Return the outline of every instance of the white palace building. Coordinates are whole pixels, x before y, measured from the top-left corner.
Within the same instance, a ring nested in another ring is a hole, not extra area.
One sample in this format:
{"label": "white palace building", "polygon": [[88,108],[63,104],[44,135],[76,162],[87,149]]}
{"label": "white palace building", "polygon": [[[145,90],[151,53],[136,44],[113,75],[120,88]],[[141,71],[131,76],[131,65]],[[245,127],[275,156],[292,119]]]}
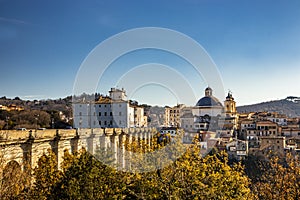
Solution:
{"label": "white palace building", "polygon": [[134,101],[127,100],[126,93],[124,89],[111,88],[109,92],[109,96],[100,96],[99,100],[86,102],[85,101],[73,102],[74,122],[74,128],[120,128],[143,127],[147,127],[147,118],[144,114],[144,108],[133,102]]}

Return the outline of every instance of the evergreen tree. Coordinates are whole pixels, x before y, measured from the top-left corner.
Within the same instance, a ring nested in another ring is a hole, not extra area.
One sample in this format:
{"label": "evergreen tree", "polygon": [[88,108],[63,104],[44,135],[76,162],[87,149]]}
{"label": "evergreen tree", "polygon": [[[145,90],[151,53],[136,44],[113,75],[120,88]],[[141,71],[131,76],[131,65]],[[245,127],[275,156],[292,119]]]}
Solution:
{"label": "evergreen tree", "polygon": [[56,156],[52,150],[48,150],[48,154],[44,153],[39,159],[38,161],[38,165],[34,170],[34,174],[33,172],[34,178],[34,183],[32,193],[32,198],[37,199],[47,199],[47,196],[50,195],[52,187],[59,181],[62,175],[61,171],[58,170],[57,165],[57,161]]}

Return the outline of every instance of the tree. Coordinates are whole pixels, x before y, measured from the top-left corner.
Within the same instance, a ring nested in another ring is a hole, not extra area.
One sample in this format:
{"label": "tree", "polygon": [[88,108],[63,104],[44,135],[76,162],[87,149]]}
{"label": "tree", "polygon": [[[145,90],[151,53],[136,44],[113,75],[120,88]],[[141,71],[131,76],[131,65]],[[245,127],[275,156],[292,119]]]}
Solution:
{"label": "tree", "polygon": [[5,127],[6,123],[4,120],[0,120],[0,128],[1,130]]}
{"label": "tree", "polygon": [[298,158],[288,153],[285,158],[281,160],[278,156],[271,157],[267,165],[261,165],[261,170],[263,171],[262,175],[254,185],[253,190],[256,198],[261,199],[300,199],[300,163]]}
{"label": "tree", "polygon": [[[149,198],[158,199],[247,199],[253,197],[249,187],[250,185],[250,181],[244,173],[242,165],[238,163],[233,166],[228,165],[228,156],[224,151],[217,154],[202,157],[200,153],[200,149],[196,144],[192,144],[183,155],[168,166],[146,173],[141,173],[127,174],[130,179],[131,184],[128,185],[126,190],[129,197],[141,199]],[[168,160],[174,155],[170,152]],[[165,162],[166,158],[160,157],[157,159],[161,159]]]}
{"label": "tree", "polygon": [[39,158],[38,162],[38,166],[34,169],[34,173],[33,173],[35,181],[33,187],[32,194],[32,198],[37,199],[47,199],[48,195],[50,195],[52,190],[51,190],[54,185],[59,181],[62,175],[61,171],[58,170],[56,156],[52,150],[48,150],[48,152],[46,155],[45,153]]}
{"label": "tree", "polygon": [[[98,151],[94,157],[83,149],[73,154],[65,150],[64,157],[60,172],[57,168],[56,156],[50,151],[39,159],[38,164],[34,171],[34,177],[35,181],[32,190],[30,199],[75,199],[250,199],[253,197],[250,189],[250,180],[245,174],[241,164],[237,163],[232,166],[228,165],[228,157],[225,152],[221,152],[203,157],[201,155],[199,146],[192,144],[189,148],[183,149],[184,145],[179,145],[177,140],[172,141],[165,146],[155,143],[156,139],[153,139],[154,147],[150,148],[144,140],[134,140],[131,147],[126,144],[127,151],[133,151],[132,158],[132,167],[142,167],[146,172],[124,172],[116,170],[114,156],[114,152],[108,149],[96,149]],[[158,163],[153,167],[152,162]],[[151,152],[150,156],[144,152]]]}
{"label": "tree", "polygon": [[30,184],[30,175],[24,171],[22,171],[21,167],[18,162],[14,161],[16,160],[11,160],[10,162],[6,163],[6,161],[4,157],[5,153],[1,148],[0,151],[0,199],[6,200],[7,199],[17,199],[22,196],[26,196],[26,191]]}
{"label": "tree", "polygon": [[16,97],[12,100],[20,101],[22,100],[18,97]]}
{"label": "tree", "polygon": [[51,120],[50,118],[50,114],[44,111],[35,110],[29,111],[30,110],[26,110],[24,111],[18,112],[13,115],[12,116],[11,118],[14,123],[16,126],[17,127],[32,128],[45,127],[49,127],[50,125]]}
{"label": "tree", "polygon": [[57,199],[57,195],[62,199],[112,199],[123,198],[123,190],[126,188],[123,181],[125,177],[120,175],[122,174],[116,172],[113,168],[103,164],[96,159],[94,157],[84,150],[83,150],[78,154],[72,155],[65,151],[63,166],[63,176],[61,180],[52,188],[52,192],[48,199]]}

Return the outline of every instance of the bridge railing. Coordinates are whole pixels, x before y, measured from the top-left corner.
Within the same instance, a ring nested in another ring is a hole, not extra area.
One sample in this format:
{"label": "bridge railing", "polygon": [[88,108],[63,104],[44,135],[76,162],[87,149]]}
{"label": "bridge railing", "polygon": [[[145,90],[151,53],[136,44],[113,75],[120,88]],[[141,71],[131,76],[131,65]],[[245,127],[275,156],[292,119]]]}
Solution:
{"label": "bridge railing", "polygon": [[81,136],[88,136],[92,134],[102,134],[111,135],[125,133],[123,134],[133,133],[137,134],[147,132],[151,132],[155,129],[153,128],[108,128],[104,129],[98,128],[94,128],[96,129],[78,129],[80,130],[72,129],[60,129],[56,130],[56,129],[34,130],[0,130],[0,141],[6,141],[25,140],[29,138],[31,133],[31,136],[35,139],[40,139],[53,138],[57,136],[57,134],[61,137],[75,137],[77,133]]}
{"label": "bridge railing", "polygon": [[14,130],[1,130],[0,133],[0,140],[20,140],[25,139],[29,137],[29,133],[28,130],[24,131]]}

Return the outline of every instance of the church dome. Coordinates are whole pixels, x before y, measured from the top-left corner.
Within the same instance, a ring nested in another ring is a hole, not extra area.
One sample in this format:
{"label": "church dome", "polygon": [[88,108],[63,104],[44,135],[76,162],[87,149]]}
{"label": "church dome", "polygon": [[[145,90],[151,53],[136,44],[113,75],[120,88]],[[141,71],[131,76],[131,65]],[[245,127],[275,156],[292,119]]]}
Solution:
{"label": "church dome", "polygon": [[196,106],[207,107],[218,106],[222,106],[222,105],[217,98],[212,95],[212,89],[209,87],[205,89],[205,97],[204,97],[200,99],[199,100],[196,105]]}
{"label": "church dome", "polygon": [[212,96],[208,97],[210,96],[207,96],[202,98],[197,102],[196,106],[203,106],[207,107],[216,106],[222,106],[222,105],[217,98],[216,98]]}

